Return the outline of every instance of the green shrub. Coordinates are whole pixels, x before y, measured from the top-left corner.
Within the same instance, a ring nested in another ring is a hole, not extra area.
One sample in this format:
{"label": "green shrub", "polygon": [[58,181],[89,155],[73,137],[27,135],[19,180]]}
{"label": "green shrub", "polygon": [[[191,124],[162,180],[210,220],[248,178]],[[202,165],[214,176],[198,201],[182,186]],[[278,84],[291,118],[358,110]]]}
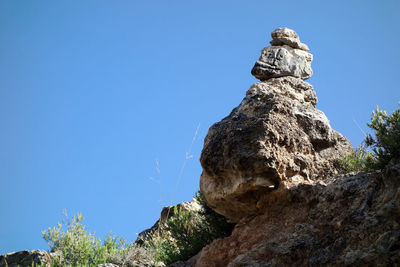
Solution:
{"label": "green shrub", "polygon": [[108,262],[110,262],[111,255],[127,253],[129,246],[123,238],[112,236],[109,233],[102,244],[101,240],[95,237],[94,233],[88,233],[85,228],[86,227],[80,223],[83,219],[81,213],[73,216],[72,220],[68,222],[63,219],[62,223],[58,223],[57,227],[49,228],[42,232],[43,237],[48,244],[52,252],[56,252],[56,256],[51,264],[53,266],[82,266],[95,265]]}
{"label": "green shrub", "polygon": [[372,115],[371,122],[367,124],[370,128],[374,130],[375,138],[370,135],[366,137],[365,141],[367,145],[373,147],[373,151],[375,159],[367,162],[370,168],[377,169],[381,169],[387,165],[391,159],[396,158],[400,158],[400,109],[395,110],[392,114],[388,115],[386,111],[380,110],[378,106]]}
{"label": "green shrub", "polygon": [[198,253],[202,248],[216,239],[230,235],[233,229],[233,224],[228,223],[224,217],[214,212],[206,205],[204,199],[198,192],[195,197],[198,202],[203,206],[200,211],[193,210],[189,211],[180,210],[175,206],[173,216],[159,224],[159,229],[145,241],[146,245],[154,248],[156,261],[160,261],[168,265],[177,261],[185,261]]}
{"label": "green shrub", "polygon": [[[345,172],[356,171],[367,171],[381,169],[385,167],[393,158],[400,158],[400,109],[395,110],[392,114],[388,115],[386,111],[380,110],[378,106],[375,111],[373,111],[371,121],[367,126],[374,130],[375,138],[368,134],[363,142],[363,144],[351,154],[342,157],[338,160]],[[372,152],[367,151],[366,147],[372,147]]]}

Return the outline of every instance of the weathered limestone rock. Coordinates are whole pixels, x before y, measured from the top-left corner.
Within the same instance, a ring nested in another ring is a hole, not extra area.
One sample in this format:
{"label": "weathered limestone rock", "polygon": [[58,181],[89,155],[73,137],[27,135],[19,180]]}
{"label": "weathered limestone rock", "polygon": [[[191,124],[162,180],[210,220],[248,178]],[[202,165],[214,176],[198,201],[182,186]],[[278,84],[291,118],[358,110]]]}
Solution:
{"label": "weathered limestone rock", "polygon": [[314,90],[311,85],[299,79],[291,77],[282,77],[256,83],[248,90],[247,95],[239,106],[233,110],[231,114],[220,122],[213,125],[210,129],[205,141],[201,159],[203,170],[200,182],[200,188],[210,207],[235,222],[246,216],[260,213],[266,203],[273,201],[269,197],[277,198],[284,188],[297,183],[309,183],[315,180],[324,179],[338,173],[334,163],[340,156],[351,151],[352,146],[342,135],[332,129],[324,113],[314,107],[317,101]]}
{"label": "weathered limestone rock", "polygon": [[291,201],[278,203],[270,207],[264,214],[244,220],[237,224],[231,236],[223,239],[219,239],[207,246],[193,259],[184,266],[228,266],[232,267],[247,266],[400,266],[400,161],[393,161],[385,170],[372,173],[360,173],[356,175],[339,176],[312,184],[303,184],[287,189]]}
{"label": "weathered limestone rock", "polygon": [[304,80],[310,78],[312,75],[311,63],[313,58],[312,54],[308,53],[308,47],[300,42],[296,33],[292,30],[285,28],[279,28],[272,33],[273,41],[271,41],[272,46],[264,48],[260,57],[251,71],[252,75],[261,80],[265,80],[272,78],[287,76],[291,76],[303,79]]}
{"label": "weathered limestone rock", "polygon": [[[253,69],[260,70],[257,66],[278,58],[282,67],[276,69],[270,67],[272,63],[266,68],[264,73],[268,79],[254,84],[247,92],[246,96],[238,107],[233,110],[230,115],[210,128],[204,143],[201,159],[203,170],[200,182],[200,189],[210,207],[233,222],[237,222],[247,216],[259,214],[265,212],[265,207],[281,201],[287,201],[287,189],[300,183],[312,183],[317,180],[328,178],[338,173],[336,163],[339,157],[352,151],[352,147],[349,141],[330,127],[329,121],[323,112],[315,108],[317,101],[313,86],[299,78],[305,75],[295,73],[304,65],[294,62],[299,58],[308,63],[308,67],[311,72],[310,61],[306,60],[305,52],[285,45],[281,47],[268,47],[263,50],[263,54]],[[288,51],[305,54],[289,60]],[[282,31],[289,37],[297,36],[294,31]],[[277,78],[271,74],[275,69],[278,76],[284,76]],[[278,37],[281,32],[275,31]],[[293,68],[285,70],[285,66]]]}
{"label": "weathered limestone rock", "polygon": [[272,32],[270,36],[274,39],[270,42],[271,45],[276,46],[283,45],[287,45],[293,48],[300,49],[305,51],[309,51],[309,49],[307,45],[303,43],[301,43],[299,38],[296,32],[290,29],[286,28],[278,28]]}

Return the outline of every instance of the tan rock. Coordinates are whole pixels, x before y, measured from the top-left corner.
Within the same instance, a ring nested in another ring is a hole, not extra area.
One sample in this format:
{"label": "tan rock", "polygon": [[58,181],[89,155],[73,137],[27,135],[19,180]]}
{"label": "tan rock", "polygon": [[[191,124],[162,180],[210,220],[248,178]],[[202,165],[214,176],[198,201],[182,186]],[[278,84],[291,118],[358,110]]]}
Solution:
{"label": "tan rock", "polygon": [[265,212],[265,207],[287,199],[285,192],[289,187],[302,183],[312,183],[318,180],[328,178],[338,173],[335,163],[341,155],[348,153],[352,150],[351,144],[340,134],[331,128],[328,120],[322,111],[315,108],[317,100],[313,87],[300,79],[292,77],[281,77],[254,84],[249,90],[240,105],[232,111],[230,115],[211,127],[206,137],[201,157],[201,163],[203,167],[200,183],[200,189],[210,207],[230,220],[236,222],[247,216],[259,214]]}
{"label": "tan rock", "polygon": [[237,224],[231,236],[217,240],[207,246],[190,262],[183,266],[229,266],[233,267],[246,266],[399,266],[400,259],[400,164],[394,162],[383,172],[363,173],[353,176],[338,176],[321,182],[308,185],[302,183],[296,187],[290,187],[287,191],[290,201],[279,203],[268,208],[264,214],[243,220]]}

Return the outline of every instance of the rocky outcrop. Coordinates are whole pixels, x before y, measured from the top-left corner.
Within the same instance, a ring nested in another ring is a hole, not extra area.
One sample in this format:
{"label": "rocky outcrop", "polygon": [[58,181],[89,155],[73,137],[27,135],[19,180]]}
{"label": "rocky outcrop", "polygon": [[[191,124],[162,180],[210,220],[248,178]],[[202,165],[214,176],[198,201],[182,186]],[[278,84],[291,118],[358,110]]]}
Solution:
{"label": "rocky outcrop", "polygon": [[23,250],[25,251],[13,252],[2,255],[0,255],[0,267],[18,267],[33,266],[45,264],[51,260],[53,256],[54,253],[51,253],[39,250],[31,250],[33,251]]}
{"label": "rocky outcrop", "polygon": [[400,266],[400,165],[399,161],[391,163],[383,172],[378,171],[373,173],[360,173],[356,175],[339,176],[310,184],[300,184],[287,190],[290,201],[278,203],[268,208],[264,214],[246,219],[237,224],[231,236],[226,238],[217,240],[205,248],[189,263],[183,266],[299,266]]}
{"label": "rocky outcrop", "polygon": [[[231,220],[237,223],[231,236],[217,240],[203,248],[199,254],[179,266],[331,266],[400,266],[400,159],[395,159],[382,171],[343,175],[339,175],[337,161],[339,157],[352,151],[351,145],[342,135],[331,128],[323,112],[315,108],[317,100],[313,87],[302,79],[308,77],[297,72],[306,65],[294,60],[285,60],[279,49],[308,51],[308,47],[301,43],[296,33],[290,29],[280,28],[272,33],[272,47],[264,48],[263,54],[252,70],[253,75],[261,80],[250,87],[240,105],[233,110],[230,115],[211,127],[206,137],[201,157],[203,171],[200,181],[201,192],[211,207]],[[288,66],[283,72],[283,64]]]}
{"label": "rocky outcrop", "polygon": [[[308,54],[312,58],[306,51],[285,46],[264,48],[263,54],[251,72],[262,81],[251,86],[241,104],[232,111],[230,115],[210,128],[204,143],[201,159],[203,170],[200,182],[200,189],[210,207],[233,222],[237,222],[246,217],[263,213],[266,207],[288,200],[287,189],[300,183],[311,184],[315,181],[326,179],[337,174],[337,161],[339,157],[352,151],[352,145],[341,134],[332,129],[327,118],[322,111],[315,108],[317,98],[312,85],[302,80],[302,75],[297,75],[297,71],[302,69],[307,61],[305,56],[289,60],[278,51],[294,51]],[[273,37],[288,38],[298,38],[294,31],[287,29],[279,29],[273,32]],[[276,62],[285,63],[280,67],[271,69],[270,63],[264,72],[263,63]],[[308,73],[312,73],[311,68],[308,64]],[[260,72],[266,74],[260,78]],[[277,52],[268,54],[270,50]]]}

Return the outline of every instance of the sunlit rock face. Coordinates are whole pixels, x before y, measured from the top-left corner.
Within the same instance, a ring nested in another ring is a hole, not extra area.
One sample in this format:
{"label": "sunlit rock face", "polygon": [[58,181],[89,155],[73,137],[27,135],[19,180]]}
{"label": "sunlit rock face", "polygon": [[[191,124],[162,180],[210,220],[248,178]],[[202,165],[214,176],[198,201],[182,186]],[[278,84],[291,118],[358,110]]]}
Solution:
{"label": "sunlit rock face", "polygon": [[312,54],[306,52],[309,50],[307,45],[301,43],[296,33],[292,30],[285,28],[279,28],[271,34],[273,38],[271,42],[272,46],[265,47],[262,51],[259,59],[254,66],[251,72],[257,79],[266,80],[272,78],[287,76],[291,76],[305,80],[311,77],[312,75],[311,63],[313,58]]}
{"label": "sunlit rock face", "polygon": [[290,29],[286,28],[278,28],[272,32],[270,36],[274,39],[270,42],[271,45],[276,46],[283,45],[287,45],[293,48],[300,49],[305,51],[309,51],[309,49],[307,45],[303,43],[301,43],[299,38],[296,32]]}
{"label": "sunlit rock face", "polygon": [[[266,207],[287,199],[286,189],[301,183],[313,183],[318,180],[327,178],[337,174],[336,162],[340,156],[349,153],[352,147],[348,140],[331,128],[329,121],[323,112],[315,108],[317,97],[311,84],[303,81],[305,77],[311,76],[311,55],[302,50],[283,45],[265,48],[261,57],[254,67],[261,80],[250,87],[241,103],[225,118],[211,127],[205,139],[201,159],[203,171],[200,181],[200,189],[210,207],[235,223],[248,216],[264,213]],[[261,68],[261,64],[267,64],[265,68]]]}

